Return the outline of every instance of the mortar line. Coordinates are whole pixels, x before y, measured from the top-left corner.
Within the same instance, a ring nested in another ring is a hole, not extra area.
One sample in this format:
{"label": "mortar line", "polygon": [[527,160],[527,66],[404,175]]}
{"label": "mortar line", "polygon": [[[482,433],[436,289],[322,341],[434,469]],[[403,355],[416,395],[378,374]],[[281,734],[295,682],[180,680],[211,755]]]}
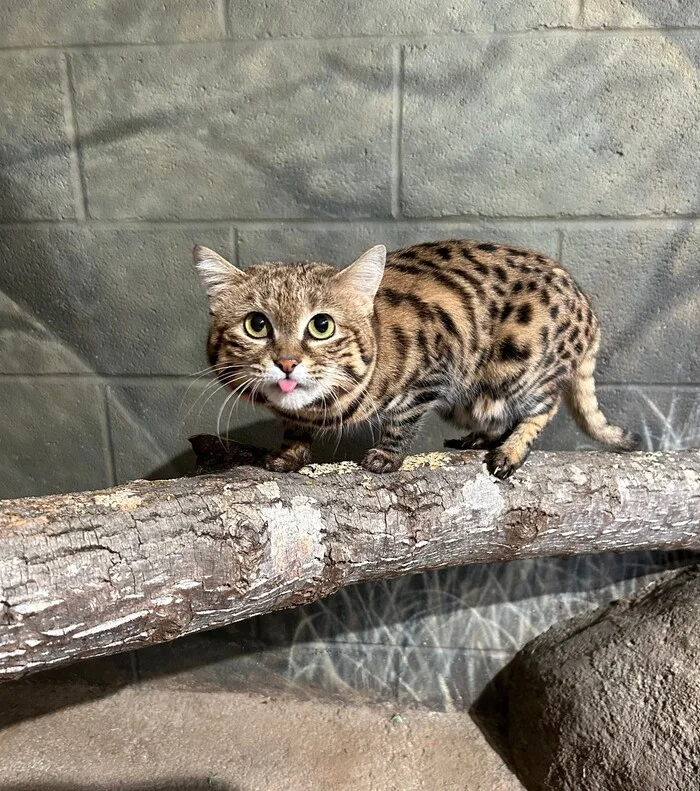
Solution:
{"label": "mortar line", "polygon": [[585,14],[585,6],[586,0],[579,0],[578,11],[578,15],[577,24],[583,26],[584,22]]}
{"label": "mortar line", "polygon": [[229,35],[229,5],[228,0],[217,0],[216,5],[216,9],[217,17],[220,29],[220,32],[224,39],[228,39]]}
{"label": "mortar line", "polygon": [[79,222],[83,222],[88,218],[87,201],[87,192],[85,182],[79,131],[75,109],[75,96],[70,59],[69,55],[64,52],[61,59],[61,71],[64,114],[66,129],[70,142],[70,150],[69,155],[71,179],[76,217]]}
{"label": "mortar line", "polygon": [[[109,374],[90,372],[40,373],[6,373],[0,372],[0,381],[5,381],[32,384],[40,383],[51,384],[62,384],[69,380],[101,386],[122,386],[164,384],[170,385],[175,384],[188,385],[192,383],[200,372],[194,372],[190,374],[125,374],[121,373]],[[201,379],[202,385],[205,380]]]}
{"label": "mortar line", "polygon": [[[666,224],[670,227],[684,223],[700,221],[700,213],[681,213],[669,215],[654,214],[648,215],[586,215],[492,215],[470,214],[436,216],[424,215],[393,217],[389,215],[365,216],[320,219],[307,217],[227,218],[139,219],[134,218],[114,219],[98,219],[88,218],[86,223],[92,228],[99,229],[179,227],[226,228],[233,223],[240,228],[262,230],[286,226],[305,226],[321,228],[350,226],[360,224],[380,224],[385,223],[410,226],[418,223],[435,225],[456,224],[474,224],[487,223],[496,225],[541,223],[550,225],[599,223],[612,224]],[[85,224],[72,219],[0,220],[0,228],[49,227],[75,227]]]}
{"label": "mortar line", "polygon": [[[572,27],[559,27],[496,31],[490,30],[458,31],[423,35],[419,33],[403,34],[358,34],[343,36],[320,36],[272,37],[256,36],[229,38],[224,41],[232,46],[257,43],[263,46],[300,43],[321,44],[344,42],[349,44],[365,42],[382,43],[418,44],[463,39],[534,38],[613,37],[620,35],[628,35],[632,37],[662,37],[668,34],[696,36],[700,29],[700,25],[687,25],[683,26],[578,28]],[[96,50],[135,49],[150,49],[170,47],[209,46],[218,39],[209,39],[145,42],[109,42],[99,43],[40,45],[21,45],[0,47],[0,52],[84,52]]]}
{"label": "mortar line", "polygon": [[233,223],[230,228],[230,232],[229,245],[233,263],[236,267],[240,267],[239,240],[239,236],[237,228]]}
{"label": "mortar line", "polygon": [[403,45],[399,45],[394,48],[392,69],[393,75],[392,133],[392,216],[396,219],[401,218],[402,176],[402,159],[403,109],[404,79],[404,50]]}
{"label": "mortar line", "polygon": [[[6,373],[0,372],[0,381],[34,384],[41,382],[48,384],[58,384],[70,380],[106,386],[130,386],[137,385],[174,384],[188,385],[192,383],[196,372],[189,374],[127,374],[121,373],[109,374],[89,372],[82,373]],[[638,381],[611,380],[597,383],[596,388],[642,387],[651,388],[684,389],[692,390],[700,388],[700,382]],[[202,379],[202,385],[207,380]]]}
{"label": "mortar line", "polygon": [[564,229],[560,228],[557,231],[557,260],[561,263],[563,263],[563,256],[564,238],[565,234]]}
{"label": "mortar line", "polygon": [[102,416],[103,420],[103,430],[105,442],[105,448],[104,450],[106,468],[111,487],[117,485],[115,452],[111,420],[111,411],[109,401],[109,383],[103,382],[101,388],[102,392],[103,404]]}

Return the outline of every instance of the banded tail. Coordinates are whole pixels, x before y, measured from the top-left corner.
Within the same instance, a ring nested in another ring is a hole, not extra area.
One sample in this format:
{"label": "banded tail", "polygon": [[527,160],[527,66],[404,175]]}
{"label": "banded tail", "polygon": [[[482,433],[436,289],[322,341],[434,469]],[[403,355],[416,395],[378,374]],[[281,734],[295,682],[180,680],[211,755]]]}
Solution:
{"label": "banded tail", "polygon": [[587,351],[575,376],[564,392],[565,401],[576,423],[580,429],[593,439],[621,452],[632,451],[640,448],[642,440],[640,435],[609,423],[598,405],[595,389],[594,373],[601,335],[597,331],[595,338]]}

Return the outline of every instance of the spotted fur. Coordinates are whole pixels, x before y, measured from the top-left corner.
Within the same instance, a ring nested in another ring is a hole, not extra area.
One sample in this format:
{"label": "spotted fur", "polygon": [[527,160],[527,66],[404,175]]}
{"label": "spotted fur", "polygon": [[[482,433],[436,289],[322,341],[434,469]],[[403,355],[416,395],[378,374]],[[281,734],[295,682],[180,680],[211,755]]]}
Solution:
{"label": "spotted fur", "polygon": [[[208,343],[209,359],[218,376],[239,394],[273,410],[286,424],[282,448],[267,459],[269,468],[286,471],[298,469],[309,461],[311,441],[317,432],[371,420],[380,429],[379,443],[365,455],[362,465],[373,472],[397,471],[428,411],[433,410],[466,432],[461,439],[447,442],[448,447],[487,449],[486,468],[497,477],[506,478],[524,463],[536,438],[556,414],[562,394],[579,426],[593,438],[617,450],[631,450],[639,444],[636,435],[608,423],[596,402],[594,372],[600,340],[599,324],[584,293],[559,263],[535,252],[496,244],[454,240],[413,246],[387,254],[380,244],[341,272],[324,263],[263,264],[241,271],[207,248],[195,247],[195,259],[210,300],[211,326]],[[270,322],[271,336],[259,341],[246,335],[244,319],[253,311],[263,313]],[[327,340],[314,340],[306,328],[312,316],[321,313],[333,317],[336,333]],[[299,380],[293,392],[283,393],[278,382],[286,376]],[[297,367],[285,375],[279,361],[292,359]]]}

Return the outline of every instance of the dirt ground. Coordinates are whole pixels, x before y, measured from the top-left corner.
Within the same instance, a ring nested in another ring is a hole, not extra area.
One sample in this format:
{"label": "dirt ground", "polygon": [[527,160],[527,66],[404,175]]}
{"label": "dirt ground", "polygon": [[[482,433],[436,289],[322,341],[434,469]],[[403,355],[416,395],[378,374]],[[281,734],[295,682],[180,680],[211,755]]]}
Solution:
{"label": "dirt ground", "polygon": [[215,789],[226,791],[419,791],[523,791],[519,784],[467,715],[344,705],[243,694],[154,689],[130,686],[111,696],[74,705],[12,724],[0,732],[0,791],[149,791]]}

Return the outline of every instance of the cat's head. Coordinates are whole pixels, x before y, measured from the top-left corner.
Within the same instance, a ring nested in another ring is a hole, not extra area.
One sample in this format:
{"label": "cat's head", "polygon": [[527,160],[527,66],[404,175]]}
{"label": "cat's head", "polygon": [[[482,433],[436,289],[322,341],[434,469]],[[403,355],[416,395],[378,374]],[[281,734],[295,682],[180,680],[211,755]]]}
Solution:
{"label": "cat's head", "polygon": [[267,263],[239,269],[208,248],[200,246],[194,248],[195,263],[209,300],[211,323],[208,344],[209,360],[218,376],[232,388],[251,394],[262,395],[269,404],[290,410],[302,409],[312,404],[326,404],[332,411],[335,399],[356,389],[372,364],[376,351],[372,321],[374,297],[382,279],[386,257],[386,247],[379,245],[367,251],[351,265],[341,271],[323,263]]}

